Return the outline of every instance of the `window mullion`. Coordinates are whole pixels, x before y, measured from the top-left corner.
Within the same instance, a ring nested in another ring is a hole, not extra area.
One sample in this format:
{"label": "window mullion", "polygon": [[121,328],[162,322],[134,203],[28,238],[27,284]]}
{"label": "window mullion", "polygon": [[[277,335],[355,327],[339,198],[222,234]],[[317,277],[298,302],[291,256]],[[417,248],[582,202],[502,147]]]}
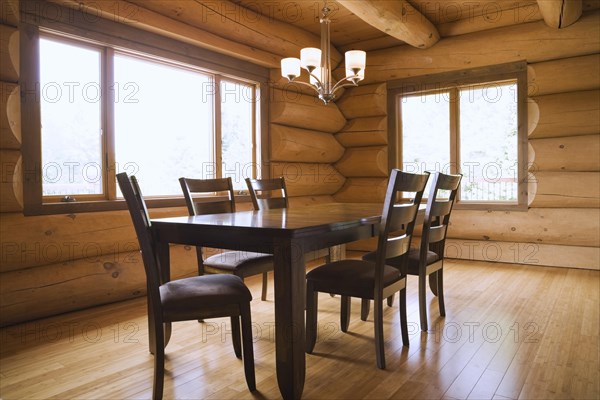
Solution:
{"label": "window mullion", "polygon": [[455,87],[449,90],[450,106],[450,173],[455,174],[460,170],[459,162],[460,164],[460,123],[459,119],[460,111],[460,107],[458,89]]}
{"label": "window mullion", "polygon": [[213,119],[214,123],[214,157],[216,178],[220,178],[223,177],[222,164],[222,123],[221,100],[221,77],[215,74],[214,79],[213,103],[214,117]]}
{"label": "window mullion", "polygon": [[115,137],[114,133],[115,109],[115,102],[119,100],[117,97],[119,92],[117,85],[114,81],[114,50],[110,48],[106,48],[104,53],[102,90],[105,95],[103,99],[104,118],[103,123],[104,164],[105,178],[104,186],[108,200],[113,200],[117,198],[116,179],[117,167],[115,153]]}

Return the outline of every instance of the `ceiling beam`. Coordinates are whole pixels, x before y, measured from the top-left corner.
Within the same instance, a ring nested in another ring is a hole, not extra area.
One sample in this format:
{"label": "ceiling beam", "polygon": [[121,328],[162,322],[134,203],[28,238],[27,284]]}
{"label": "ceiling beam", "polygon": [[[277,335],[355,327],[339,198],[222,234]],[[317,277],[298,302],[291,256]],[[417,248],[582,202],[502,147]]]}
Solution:
{"label": "ceiling beam", "polygon": [[435,44],[441,37],[435,27],[428,19],[405,0],[396,1],[382,0],[337,0],[337,2],[346,8],[364,21],[387,34],[417,48],[428,48]]}
{"label": "ceiling beam", "polygon": [[549,27],[558,29],[567,27],[577,21],[581,17],[583,5],[582,4],[582,0],[537,0],[537,4],[545,22]]}

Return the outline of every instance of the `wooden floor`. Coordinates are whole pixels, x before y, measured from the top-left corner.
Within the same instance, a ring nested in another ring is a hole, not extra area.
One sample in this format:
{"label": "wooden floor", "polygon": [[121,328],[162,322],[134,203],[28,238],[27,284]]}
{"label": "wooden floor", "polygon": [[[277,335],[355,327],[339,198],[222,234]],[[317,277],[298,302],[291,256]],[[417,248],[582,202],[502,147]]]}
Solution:
{"label": "wooden floor", "polygon": [[[591,271],[473,262],[449,261],[446,265],[445,284],[447,316],[439,319],[435,297],[429,297],[431,332],[421,333],[418,327],[416,280],[409,277],[408,306],[411,348],[402,347],[397,304],[392,308],[385,307],[386,370],[377,370],[375,362],[371,315],[368,322],[359,321],[359,301],[354,299],[349,334],[339,331],[339,299],[322,294],[319,299],[319,338],[313,355],[308,355],[304,399],[376,399],[383,398],[456,399],[594,399],[600,398],[599,327],[599,309],[600,273]],[[0,398],[5,399],[146,399],[151,397],[152,357],[148,352],[145,299],[138,299],[2,329],[0,340]],[[172,340],[167,349],[165,398],[190,399],[275,399],[280,398],[274,371],[274,329],[272,281],[269,301],[261,302],[259,277],[246,280],[256,298],[252,303],[258,392],[252,394],[247,391],[241,360],[234,358],[228,319],[212,320],[202,324],[194,321],[175,324]]]}

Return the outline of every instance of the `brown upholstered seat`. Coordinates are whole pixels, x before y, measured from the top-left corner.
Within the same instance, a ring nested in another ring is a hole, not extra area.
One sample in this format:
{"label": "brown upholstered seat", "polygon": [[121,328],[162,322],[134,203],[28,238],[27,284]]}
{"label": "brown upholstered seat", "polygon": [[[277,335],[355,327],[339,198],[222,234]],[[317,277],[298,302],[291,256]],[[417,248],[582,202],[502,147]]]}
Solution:
{"label": "brown upholstered seat", "polygon": [[[226,213],[235,212],[234,188],[230,177],[219,179],[192,179],[183,177],[179,179],[185,199],[189,214],[194,215]],[[198,274],[202,275],[206,273],[229,273],[244,278],[262,273],[263,281],[261,299],[266,301],[268,284],[268,272],[273,270],[273,256],[269,254],[241,251],[228,251],[208,257],[204,259],[202,248],[197,246]],[[193,194],[218,193],[223,192],[226,199],[206,197],[199,201],[194,201]]]}
{"label": "brown upholstered seat", "polygon": [[[409,343],[407,327],[406,304],[406,278],[399,269],[385,265],[386,258],[399,257],[405,265],[420,201],[428,178],[428,174],[411,174],[395,169],[391,171],[382,214],[377,251],[374,261],[356,260],[345,260],[329,263],[314,269],[307,274],[306,348],[308,353],[312,353],[316,342],[318,292],[322,292],[341,295],[341,331],[348,332],[350,309],[350,297],[375,300],[375,316],[374,321],[376,358],[378,368],[385,368],[385,356],[383,346],[383,318],[382,301],[394,293],[400,292],[399,306],[403,342],[407,347]],[[414,202],[409,204],[395,204],[399,192],[415,192]]]}
{"label": "brown upholstered seat", "polygon": [[[117,174],[117,180],[127,204],[140,245],[147,283],[149,330],[151,351],[154,355],[153,399],[159,399],[163,396],[165,348],[170,340],[171,322],[230,316],[233,347],[237,357],[241,358],[243,352],[244,370],[248,388],[252,391],[256,390],[250,308],[251,295],[241,278],[231,275],[212,275],[200,276],[171,281],[167,277],[163,277],[166,282],[161,281],[156,255],[151,223],[145,203],[135,176],[128,177],[126,173]],[[240,317],[241,319],[241,336],[240,333]],[[243,348],[241,341],[243,336]]]}
{"label": "brown upholstered seat", "polygon": [[[459,187],[462,175],[449,175],[437,172],[433,177],[423,224],[420,248],[411,250],[408,255],[408,262],[405,268],[407,274],[419,276],[419,306],[421,330],[428,331],[425,284],[427,276],[429,276],[430,287],[432,291],[438,298],[439,311],[441,316],[445,316],[445,308],[443,292],[443,264],[446,234],[450,216]],[[395,258],[389,258],[386,263],[397,268],[402,268],[402,260]],[[363,303],[361,316],[364,320],[368,314],[368,303]],[[363,258],[368,260],[375,258],[375,252],[366,254]]]}

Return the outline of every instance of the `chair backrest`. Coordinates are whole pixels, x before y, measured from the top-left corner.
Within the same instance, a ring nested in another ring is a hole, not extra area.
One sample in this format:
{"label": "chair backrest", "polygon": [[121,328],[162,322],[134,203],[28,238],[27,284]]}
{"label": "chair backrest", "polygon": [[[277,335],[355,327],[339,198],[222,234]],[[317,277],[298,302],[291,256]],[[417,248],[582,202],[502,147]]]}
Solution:
{"label": "chair backrest", "polygon": [[451,212],[453,207],[462,177],[462,174],[453,175],[436,172],[433,176],[426,208],[421,239],[420,259],[425,260],[428,249],[436,253],[443,260],[446,235]]}
{"label": "chair backrest", "polygon": [[[429,173],[419,174],[407,173],[397,169],[392,169],[390,175],[382,213],[382,218],[379,229],[379,234],[376,258],[376,289],[383,276],[383,268],[386,259],[407,256],[410,246],[414,227],[420,203],[429,177]],[[396,202],[400,192],[413,193],[412,201],[399,203]],[[405,271],[408,258],[404,257],[403,262],[400,266],[401,271]]]}
{"label": "chair backrest", "polygon": [[286,208],[288,207],[288,197],[284,177],[278,177],[280,178],[266,179],[254,179],[246,178],[246,182],[248,187],[255,211],[256,210]]}
{"label": "chair backrest", "polygon": [[135,229],[142,255],[143,262],[147,280],[148,296],[149,301],[154,305],[153,309],[155,313],[160,311],[160,299],[159,290],[160,282],[158,265],[157,265],[154,241],[152,233],[151,223],[146,205],[137,181],[135,176],[128,177],[126,173],[124,172],[116,175],[119,186],[124,197]]}
{"label": "chair backrest", "polygon": [[[189,214],[192,215],[213,214],[235,212],[235,208],[234,191],[231,178],[207,179],[192,179],[182,177],[179,180],[186,202]],[[201,193],[218,193],[225,192],[227,199],[216,199],[208,197],[196,202],[191,195]]]}

